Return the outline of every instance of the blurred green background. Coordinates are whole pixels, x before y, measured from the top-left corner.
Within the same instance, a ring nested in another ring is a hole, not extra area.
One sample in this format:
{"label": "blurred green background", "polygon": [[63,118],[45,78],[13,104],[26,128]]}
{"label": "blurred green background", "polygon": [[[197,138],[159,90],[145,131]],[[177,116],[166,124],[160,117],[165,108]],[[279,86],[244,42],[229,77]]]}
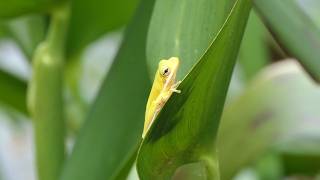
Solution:
{"label": "blurred green background", "polygon": [[[320,179],[320,0],[153,0],[86,1],[82,0],[12,0],[0,2],[0,180],[43,180],[160,179],[204,179],[241,180]],[[146,102],[159,61],[176,55],[181,60],[177,80],[183,80],[180,88],[182,92],[171,97],[155,121],[145,139],[141,140]]]}

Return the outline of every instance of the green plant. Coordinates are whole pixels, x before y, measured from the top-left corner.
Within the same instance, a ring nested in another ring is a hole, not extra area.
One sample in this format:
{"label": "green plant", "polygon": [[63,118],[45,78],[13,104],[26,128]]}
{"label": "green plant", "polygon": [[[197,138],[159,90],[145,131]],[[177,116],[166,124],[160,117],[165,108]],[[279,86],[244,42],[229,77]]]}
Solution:
{"label": "green plant", "polygon": [[[318,0],[310,0],[313,4],[297,0],[253,0],[123,0],[119,1],[51,0],[15,0],[0,2],[0,39],[11,39],[18,45],[32,66],[33,74],[31,79],[27,82],[5,71],[0,71],[0,102],[2,106],[30,118],[34,126],[38,180],[75,180],[126,179],[129,173],[136,169],[140,179],[231,179],[247,168],[261,179],[278,179],[290,176],[316,176],[320,169],[320,163],[312,163],[312,159],[320,159],[318,148],[320,115],[317,109],[320,102],[320,91],[315,82],[320,82],[320,64],[318,50],[320,46],[320,23],[315,6],[320,8]],[[80,84],[84,66],[85,53],[89,46],[104,35],[117,31],[123,34],[121,44],[104,78],[92,104],[86,102]],[[179,87],[181,93],[172,95],[155,120],[145,138],[141,138],[145,107],[153,76],[160,59],[165,59],[178,56],[182,61],[176,78],[183,81]],[[270,65],[275,57],[282,59],[292,56],[301,63],[312,79],[301,71],[293,60]],[[66,153],[65,141],[70,138],[76,140],[70,155]],[[241,85],[241,90],[233,87],[237,83]]]}

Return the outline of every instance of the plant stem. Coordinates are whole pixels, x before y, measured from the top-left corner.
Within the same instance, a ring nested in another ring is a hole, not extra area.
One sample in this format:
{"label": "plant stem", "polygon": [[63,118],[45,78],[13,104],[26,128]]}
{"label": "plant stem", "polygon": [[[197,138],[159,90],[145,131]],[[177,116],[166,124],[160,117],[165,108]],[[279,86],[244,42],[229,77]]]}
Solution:
{"label": "plant stem", "polygon": [[36,150],[36,158],[38,170],[38,180],[54,180],[58,179],[64,158],[65,150],[64,144],[65,126],[63,108],[63,97],[62,88],[63,84],[64,48],[67,25],[67,5],[55,9],[52,13],[52,17],[47,37],[48,38],[37,47],[33,61],[33,76],[29,86],[28,106],[34,121]]}
{"label": "plant stem", "polygon": [[210,180],[220,180],[219,164],[216,151],[216,148],[214,148],[214,152],[213,153],[211,152],[207,154],[209,155],[202,156],[201,159],[202,161],[205,165],[207,173],[207,179]]}

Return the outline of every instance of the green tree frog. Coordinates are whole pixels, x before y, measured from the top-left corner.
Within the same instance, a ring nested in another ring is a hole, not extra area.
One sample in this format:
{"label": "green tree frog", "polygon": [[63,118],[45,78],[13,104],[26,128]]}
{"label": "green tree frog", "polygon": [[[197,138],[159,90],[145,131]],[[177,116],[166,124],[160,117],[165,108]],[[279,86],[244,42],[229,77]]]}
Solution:
{"label": "green tree frog", "polygon": [[146,108],[145,117],[144,129],[143,131],[142,138],[144,138],[147,132],[160,111],[163,107],[164,105],[170,97],[173,92],[180,93],[181,91],[176,89],[181,82],[181,81],[176,82],[176,75],[179,65],[179,59],[176,57],[171,57],[170,59],[166,60],[161,60],[159,63],[158,67],[152,87],[148,100]]}

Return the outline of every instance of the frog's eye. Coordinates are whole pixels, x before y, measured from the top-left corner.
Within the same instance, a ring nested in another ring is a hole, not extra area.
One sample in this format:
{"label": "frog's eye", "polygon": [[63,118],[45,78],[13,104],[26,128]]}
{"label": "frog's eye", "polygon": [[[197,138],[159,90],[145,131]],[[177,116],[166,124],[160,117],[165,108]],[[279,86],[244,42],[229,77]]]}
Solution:
{"label": "frog's eye", "polygon": [[160,72],[161,75],[167,77],[170,73],[170,69],[167,67],[163,67],[161,71]]}

